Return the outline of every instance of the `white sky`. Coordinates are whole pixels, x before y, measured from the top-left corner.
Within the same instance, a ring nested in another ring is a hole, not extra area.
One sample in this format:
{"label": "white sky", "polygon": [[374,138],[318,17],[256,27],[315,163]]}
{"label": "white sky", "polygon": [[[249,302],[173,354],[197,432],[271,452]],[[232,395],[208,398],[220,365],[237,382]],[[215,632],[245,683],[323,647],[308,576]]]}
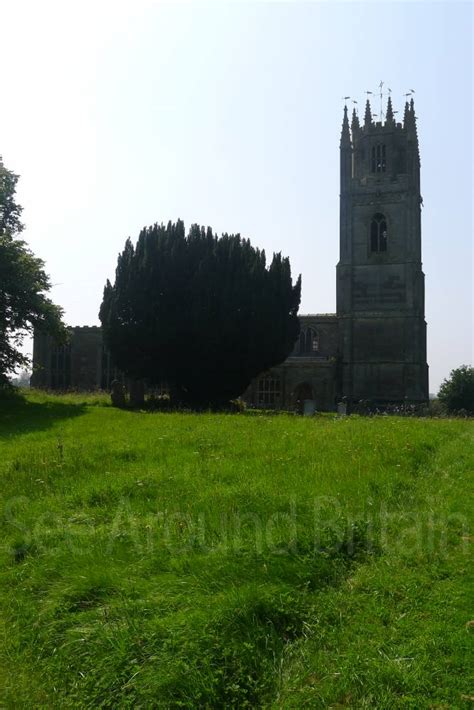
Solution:
{"label": "white sky", "polygon": [[64,307],[69,325],[95,324],[106,277],[113,278],[117,255],[128,235],[135,239],[143,225],[179,218],[212,226],[215,231],[239,232],[271,254],[280,250],[290,258],[294,275],[303,274],[302,312],[335,312],[335,265],[338,259],[338,153],[343,95],[350,95],[363,104],[366,89],[375,91],[381,78],[391,87],[395,108],[403,111],[403,93],[414,87],[422,159],[423,244],[431,392],[453,367],[472,362],[473,336],[472,186],[473,4],[450,2],[241,3],[77,2],[0,1],[2,88],[0,119],[0,150],[6,166],[21,175],[17,197],[24,207],[25,239],[46,264],[54,284],[53,299]]}

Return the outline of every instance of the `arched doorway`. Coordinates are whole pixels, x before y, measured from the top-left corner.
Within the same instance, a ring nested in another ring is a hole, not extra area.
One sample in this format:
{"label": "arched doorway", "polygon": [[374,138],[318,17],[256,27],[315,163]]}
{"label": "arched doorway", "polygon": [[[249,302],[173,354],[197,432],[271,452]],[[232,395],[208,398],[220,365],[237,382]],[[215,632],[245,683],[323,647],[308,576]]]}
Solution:
{"label": "arched doorway", "polygon": [[301,413],[303,412],[304,400],[310,400],[314,399],[314,394],[312,386],[306,382],[298,384],[293,393],[293,405],[296,410]]}

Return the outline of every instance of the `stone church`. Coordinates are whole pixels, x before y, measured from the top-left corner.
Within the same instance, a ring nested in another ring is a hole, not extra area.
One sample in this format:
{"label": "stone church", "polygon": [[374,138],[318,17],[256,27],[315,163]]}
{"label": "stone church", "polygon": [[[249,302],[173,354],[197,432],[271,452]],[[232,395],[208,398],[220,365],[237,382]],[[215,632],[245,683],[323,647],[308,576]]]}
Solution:
{"label": "stone church", "polygon": [[[304,400],[314,400],[317,410],[332,410],[343,397],[349,402],[369,401],[377,405],[426,402],[428,398],[428,368],[426,360],[426,324],[424,314],[424,278],[421,259],[421,224],[420,159],[413,99],[406,103],[403,124],[396,121],[389,96],[384,121],[374,121],[368,100],[362,126],[354,110],[350,126],[345,106],[340,145],[340,258],[336,268],[337,288],[336,314],[300,315],[301,331],[293,351],[284,363],[255,379],[243,396],[251,407],[297,409]],[[36,333],[34,341],[32,386],[56,390],[75,389],[109,389],[112,380],[118,376],[103,345],[100,327],[72,327],[70,343],[56,348],[48,337]]]}

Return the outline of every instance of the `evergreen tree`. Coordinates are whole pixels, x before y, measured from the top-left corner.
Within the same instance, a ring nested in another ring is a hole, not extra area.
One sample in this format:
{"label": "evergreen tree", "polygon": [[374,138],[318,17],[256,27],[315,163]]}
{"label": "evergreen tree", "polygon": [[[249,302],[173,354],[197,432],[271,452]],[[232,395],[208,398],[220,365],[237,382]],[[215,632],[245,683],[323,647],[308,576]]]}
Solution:
{"label": "evergreen tree", "polygon": [[267,269],[265,253],[251,246],[250,241],[237,235],[224,234],[219,238],[208,228],[192,225],[186,237],[183,221],[157,225],[141,230],[136,247],[128,239],[118,259],[114,286],[107,280],[99,316],[102,323],[105,341],[116,365],[131,378],[144,379],[151,385],[166,381],[172,385],[181,402],[199,406],[222,404],[242,394],[253,378],[263,371],[282,362],[291,351],[299,332],[298,310],[301,290],[301,278],[293,286],[288,259],[276,253]]}
{"label": "evergreen tree", "polygon": [[50,281],[44,269],[44,262],[32,254],[25,242],[17,238],[23,229],[20,219],[22,208],[15,202],[15,193],[18,176],[6,169],[0,156],[0,387],[8,383],[8,376],[18,368],[29,365],[29,358],[20,351],[25,334],[31,333],[35,327],[49,333],[61,340],[65,337],[65,330],[61,320],[61,309],[53,303],[46,295],[50,288]]}

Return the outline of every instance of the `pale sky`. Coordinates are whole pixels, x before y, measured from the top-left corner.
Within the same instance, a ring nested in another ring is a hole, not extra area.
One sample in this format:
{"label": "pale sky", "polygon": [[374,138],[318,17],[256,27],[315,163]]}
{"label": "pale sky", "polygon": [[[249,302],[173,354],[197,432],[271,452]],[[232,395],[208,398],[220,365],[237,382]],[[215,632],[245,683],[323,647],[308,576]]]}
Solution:
{"label": "pale sky", "polygon": [[63,307],[69,325],[96,324],[105,278],[113,279],[117,255],[129,235],[135,241],[142,226],[177,218],[212,226],[215,231],[239,232],[270,255],[277,250],[289,256],[294,276],[303,275],[302,312],[335,312],[335,268],[338,258],[339,141],[344,95],[351,95],[362,109],[366,90],[376,91],[381,78],[392,90],[393,107],[403,113],[403,94],[414,87],[422,165],[423,243],[431,393],[452,368],[473,360],[472,136],[473,116],[473,4],[442,2],[168,3],[140,0],[91,2],[0,0],[2,99],[0,114],[0,150],[6,166],[21,175],[17,198],[24,207],[25,237],[36,254],[44,259],[53,283],[52,298]]}

